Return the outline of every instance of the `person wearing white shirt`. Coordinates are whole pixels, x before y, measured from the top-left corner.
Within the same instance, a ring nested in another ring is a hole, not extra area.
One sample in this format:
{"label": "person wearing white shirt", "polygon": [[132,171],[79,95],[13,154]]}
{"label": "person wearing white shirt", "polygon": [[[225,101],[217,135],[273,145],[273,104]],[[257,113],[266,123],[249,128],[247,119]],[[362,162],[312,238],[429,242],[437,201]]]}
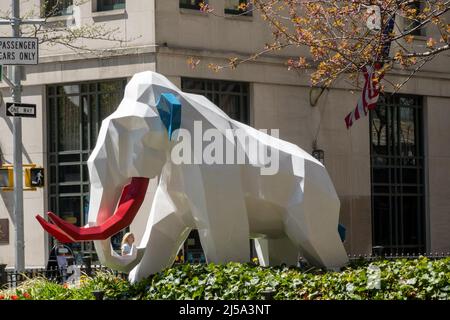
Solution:
{"label": "person wearing white shirt", "polygon": [[133,233],[129,232],[123,236],[123,238],[121,244],[121,252],[122,256],[126,255],[130,255],[131,253],[132,246],[135,240],[134,235]]}

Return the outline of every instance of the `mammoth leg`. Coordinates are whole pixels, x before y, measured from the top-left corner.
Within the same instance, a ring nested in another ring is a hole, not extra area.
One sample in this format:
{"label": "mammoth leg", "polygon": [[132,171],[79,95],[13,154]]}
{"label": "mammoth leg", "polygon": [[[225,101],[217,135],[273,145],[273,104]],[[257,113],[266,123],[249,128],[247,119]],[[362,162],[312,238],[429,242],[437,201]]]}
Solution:
{"label": "mammoth leg", "polygon": [[318,267],[324,267],[329,269],[333,269],[341,267],[348,262],[347,257],[344,247],[338,235],[336,223],[336,230],[328,227],[319,221],[307,216],[307,214],[301,213],[304,209],[298,207],[304,207],[300,204],[289,209],[285,221],[285,227],[286,233],[291,240],[298,248],[301,255],[311,264]]}
{"label": "mammoth leg", "polygon": [[[298,187],[303,189],[303,197],[295,196],[290,203],[286,210],[284,221],[285,232],[292,242],[297,245],[302,255],[310,264],[321,267],[332,269],[340,268],[348,262],[348,257],[338,233],[338,226],[340,203],[325,169],[319,165],[310,161],[305,161],[305,176],[303,186],[300,183]],[[297,194],[301,194],[300,190]]]}
{"label": "mammoth leg", "polygon": [[187,223],[186,208],[177,208],[167,191],[160,185],[157,189],[145,232],[139,247],[144,247],[144,253],[140,263],[129,273],[129,280],[134,283],[140,280],[171,266],[181,246],[187,237],[191,229]]}
{"label": "mammoth leg", "polygon": [[199,237],[208,262],[225,263],[230,261],[243,262],[248,262],[250,258],[249,227],[246,207],[244,199],[238,167],[229,165],[224,166],[217,165],[191,166],[188,170],[184,170],[184,179],[185,185],[191,185],[196,187],[185,188],[190,202],[191,210],[199,233]]}
{"label": "mammoth leg", "polygon": [[320,267],[324,267],[330,269],[336,269],[342,267],[348,262],[348,258],[338,232],[339,206],[339,200],[331,194],[331,196],[314,178],[308,181],[308,177],[305,178],[303,200],[296,202],[292,202],[287,209],[286,215],[284,221],[285,232],[289,238],[298,248],[304,258],[311,264]]}

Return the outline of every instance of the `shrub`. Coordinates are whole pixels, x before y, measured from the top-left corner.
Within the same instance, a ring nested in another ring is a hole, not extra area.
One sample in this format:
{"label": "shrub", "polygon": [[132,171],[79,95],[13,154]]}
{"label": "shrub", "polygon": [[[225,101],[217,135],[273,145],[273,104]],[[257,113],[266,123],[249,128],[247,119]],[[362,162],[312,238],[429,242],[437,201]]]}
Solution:
{"label": "shrub", "polygon": [[106,272],[99,273],[92,278],[84,277],[79,287],[68,288],[41,278],[28,280],[15,290],[0,292],[0,299],[53,299],[94,299],[93,290],[103,290],[107,299],[263,299],[263,291],[270,289],[275,290],[274,299],[334,299],[343,300],[380,299],[384,300],[399,299],[450,299],[450,258],[432,260],[422,257],[414,260],[401,259],[395,260],[380,260],[372,262],[360,261],[350,265],[339,272],[328,272],[313,268],[306,271],[295,267],[263,267],[252,264],[229,263],[224,265],[208,264],[182,264],[167,269],[133,285],[127,281]]}

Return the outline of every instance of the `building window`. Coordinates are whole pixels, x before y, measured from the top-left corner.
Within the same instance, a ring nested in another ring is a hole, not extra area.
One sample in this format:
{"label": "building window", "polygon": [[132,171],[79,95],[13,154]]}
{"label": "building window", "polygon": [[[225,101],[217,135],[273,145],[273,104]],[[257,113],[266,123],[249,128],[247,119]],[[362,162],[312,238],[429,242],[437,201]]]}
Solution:
{"label": "building window", "polygon": [[44,4],[44,13],[45,17],[72,15],[73,13],[73,0],[46,0]]}
{"label": "building window", "polygon": [[[407,31],[413,29],[419,25],[420,25],[420,21],[419,21],[415,19],[409,19],[405,18],[404,21],[404,31]],[[414,15],[418,16],[422,10],[423,6],[421,2],[419,1],[415,1],[407,6],[409,9],[416,10],[416,14]],[[424,27],[420,27],[411,32],[411,35],[420,36],[424,36],[425,34],[425,29]]]}
{"label": "building window", "polygon": [[97,0],[97,11],[106,11],[120,9],[124,9],[125,7],[125,0]]}
{"label": "building window", "polygon": [[237,82],[214,80],[183,78],[181,82],[182,90],[185,92],[204,95],[206,97],[219,107],[233,119],[248,124],[249,118],[248,116],[249,112],[249,84],[244,82]]}
{"label": "building window", "polygon": [[387,95],[380,98],[377,108],[370,111],[371,133],[371,174],[373,246],[384,246],[386,254],[423,253],[426,248],[425,244],[424,183],[424,160],[422,122],[422,97],[405,95]]}
{"label": "building window", "polygon": [[206,0],[180,0],[179,3],[179,8],[192,9],[196,10],[200,10],[201,6],[199,5],[202,3],[206,4],[209,2]]}
{"label": "building window", "polygon": [[[47,87],[48,128],[49,128],[48,137],[49,195],[49,209],[57,214],[65,220],[79,226],[87,224],[89,200],[89,181],[88,170],[86,162],[95,145],[102,120],[112,113],[117,107],[122,99],[126,80],[114,80],[110,81],[57,85],[51,85]],[[74,252],[79,258],[85,254],[94,254],[94,248],[92,242],[78,242],[71,245]],[[120,249],[120,234],[112,240],[115,249]],[[94,262],[96,257],[92,257]]]}
{"label": "building window", "polygon": [[206,262],[206,258],[203,251],[200,241],[198,232],[197,230],[193,230],[189,235],[183,246],[183,253],[185,261],[185,262],[192,263],[202,263]]}
{"label": "building window", "polygon": [[250,10],[250,6],[251,4],[249,0],[226,0],[225,3],[225,8],[224,10],[225,14],[238,15],[243,15],[250,16],[252,15],[252,11]]}

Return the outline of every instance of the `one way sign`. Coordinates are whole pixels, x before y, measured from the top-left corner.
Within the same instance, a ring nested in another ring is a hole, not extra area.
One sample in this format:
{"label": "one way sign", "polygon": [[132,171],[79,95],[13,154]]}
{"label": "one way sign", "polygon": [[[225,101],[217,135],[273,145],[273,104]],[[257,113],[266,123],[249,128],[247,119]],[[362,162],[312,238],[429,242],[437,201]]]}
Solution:
{"label": "one way sign", "polygon": [[6,103],[6,115],[12,117],[27,117],[36,118],[36,105],[32,104],[16,103]]}

